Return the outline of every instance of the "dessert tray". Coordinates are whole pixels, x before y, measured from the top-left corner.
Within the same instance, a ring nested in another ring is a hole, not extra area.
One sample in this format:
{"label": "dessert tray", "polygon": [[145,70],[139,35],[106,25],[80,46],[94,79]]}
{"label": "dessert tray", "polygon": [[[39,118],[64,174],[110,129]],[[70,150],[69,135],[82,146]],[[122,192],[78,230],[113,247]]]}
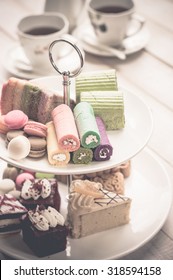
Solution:
{"label": "dessert tray", "polygon": [[[8,157],[8,151],[6,148],[5,139],[3,135],[0,135],[0,141],[1,149],[0,158],[11,164],[20,168],[35,171],[61,175],[80,174],[84,174],[92,172],[100,171],[114,167],[127,161],[133,157],[141,151],[147,143],[151,135],[153,127],[153,123],[152,116],[150,109],[138,96],[122,88],[124,95],[124,99],[125,115],[126,121],[125,128],[121,130],[111,131],[108,132],[108,136],[111,144],[112,144],[114,151],[113,155],[110,160],[102,162],[94,161],[90,164],[87,165],[69,164],[63,167],[57,167],[51,166],[48,162],[47,157],[38,160],[27,158],[23,160],[16,161]],[[62,77],[58,76],[46,77],[40,78],[33,80],[35,84],[40,85],[56,90],[62,90]],[[73,80],[71,80],[71,98],[73,98],[75,85]]]}
{"label": "dessert tray", "polygon": [[[86,259],[118,259],[128,254],[142,246],[152,238],[160,229],[163,225],[168,214],[171,204],[172,190],[170,181],[164,168],[159,161],[158,157],[147,148],[145,148],[142,152],[132,159],[132,169],[130,177],[126,179],[125,186],[125,192],[127,196],[131,197],[133,202],[131,207],[130,218],[130,223],[126,225],[99,233],[95,234],[79,239],[73,239],[69,238],[66,251],[46,257],[45,259],[69,260]],[[0,247],[2,252],[11,257],[17,259],[37,259],[37,258],[22,240],[22,236],[19,234],[12,234],[14,235],[2,236],[0,238]],[[62,184],[59,184],[59,189],[62,200],[62,209],[59,211],[66,216],[67,202],[66,198],[68,191],[67,187]]]}

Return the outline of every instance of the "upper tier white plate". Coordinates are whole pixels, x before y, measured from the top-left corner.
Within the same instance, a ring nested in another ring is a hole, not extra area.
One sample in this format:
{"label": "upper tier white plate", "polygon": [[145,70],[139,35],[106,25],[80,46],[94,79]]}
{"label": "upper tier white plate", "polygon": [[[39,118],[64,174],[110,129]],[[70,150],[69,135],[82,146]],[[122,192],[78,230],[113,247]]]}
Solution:
{"label": "upper tier white plate", "polygon": [[[125,180],[125,189],[126,195],[132,198],[132,204],[130,216],[131,219],[129,224],[86,237],[79,239],[73,239],[69,238],[68,246],[66,251],[45,257],[45,259],[69,260],[94,259],[116,259],[128,254],[140,247],[150,240],[161,228],[167,217],[171,205],[172,195],[172,187],[166,172],[159,160],[156,156],[147,149],[145,149],[132,160],[132,171],[130,177]],[[16,235],[0,236],[0,247],[2,252],[16,259],[38,259],[31,251],[23,241],[20,234],[14,234]],[[66,200],[67,187],[63,185],[59,184],[62,201],[62,207],[61,211],[64,216],[66,212],[67,202]]]}
{"label": "upper tier white plate", "polygon": [[[63,167],[56,167],[52,166],[48,163],[47,156],[42,159],[36,160],[28,158],[18,161],[9,158],[4,139],[4,138],[1,134],[0,138],[0,142],[1,150],[0,157],[4,160],[14,165],[24,169],[32,170],[36,170],[40,172],[47,172],[55,174],[79,174],[99,171],[104,169],[108,169],[116,166],[130,159],[142,150],[147,143],[151,135],[153,127],[153,121],[151,112],[149,107],[136,95],[123,89],[124,95],[125,117],[126,121],[125,128],[121,130],[111,131],[108,132],[108,136],[111,143],[113,147],[113,155],[109,161],[99,162],[94,161],[90,164],[87,165],[69,164]],[[55,90],[62,90],[62,77],[58,76],[53,77],[46,77],[34,80],[37,85],[41,84]],[[75,88],[74,79],[71,82],[71,96],[75,95],[74,94],[74,86]]]}
{"label": "upper tier white plate", "polygon": [[[107,50],[101,50],[101,49],[87,43],[87,37],[91,38],[93,44],[95,42],[96,45],[99,45],[99,43],[91,25],[90,22],[86,21],[78,27],[73,31],[73,36],[77,38],[79,40],[80,44],[85,51],[92,54],[100,56],[113,57],[112,53]],[[150,35],[149,37],[149,32],[146,26],[147,25],[144,25],[141,30],[133,35],[129,35],[128,37],[124,39],[120,47],[119,48],[123,50],[127,56],[137,52],[144,48],[148,42]],[[131,34],[133,33],[133,29],[137,30],[136,29],[136,26],[132,26],[130,33]]]}

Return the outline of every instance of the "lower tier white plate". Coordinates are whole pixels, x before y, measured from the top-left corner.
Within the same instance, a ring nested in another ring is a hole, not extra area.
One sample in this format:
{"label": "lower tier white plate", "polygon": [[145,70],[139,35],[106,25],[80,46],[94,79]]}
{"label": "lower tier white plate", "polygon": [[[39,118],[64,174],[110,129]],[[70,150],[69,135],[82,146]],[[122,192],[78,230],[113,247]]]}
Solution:
{"label": "lower tier white plate", "polygon": [[[167,217],[171,205],[172,195],[172,190],[170,181],[164,168],[161,164],[156,156],[147,149],[145,149],[132,160],[132,171],[130,177],[126,181],[126,195],[132,198],[131,214],[130,215],[131,219],[129,224],[86,237],[79,239],[69,239],[67,249],[66,251],[46,257],[45,259],[61,259],[65,260],[94,259],[116,259],[128,254],[140,247],[150,240],[162,227]],[[0,237],[0,250],[11,257],[18,259],[38,259],[31,251],[23,241],[20,234],[17,234]],[[62,207],[61,212],[65,216],[67,204],[66,199],[67,191],[67,187],[63,185],[60,185],[60,190],[62,198]]]}

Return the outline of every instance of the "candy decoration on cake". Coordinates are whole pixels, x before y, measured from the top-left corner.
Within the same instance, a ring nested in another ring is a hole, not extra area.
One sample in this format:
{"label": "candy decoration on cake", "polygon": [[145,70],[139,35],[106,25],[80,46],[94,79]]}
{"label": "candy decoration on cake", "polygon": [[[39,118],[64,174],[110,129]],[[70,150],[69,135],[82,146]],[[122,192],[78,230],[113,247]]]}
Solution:
{"label": "candy decoration on cake", "polygon": [[91,149],[80,147],[77,151],[73,152],[72,156],[72,160],[74,164],[88,164],[92,162],[93,156],[93,151]]}
{"label": "candy decoration on cake", "polygon": [[51,165],[57,166],[66,165],[70,160],[70,152],[59,147],[57,138],[55,130],[54,124],[51,120],[51,122],[47,123],[47,148],[48,160]]}
{"label": "candy decoration on cake", "polygon": [[98,127],[101,138],[100,136],[100,143],[94,150],[94,159],[97,161],[102,161],[109,160],[112,155],[113,151],[113,148],[111,144],[110,143],[109,139],[107,135],[106,129],[103,121],[100,117],[96,117],[96,120]]}
{"label": "candy decoration on cake", "polygon": [[93,148],[97,147],[100,143],[100,135],[95,118],[95,116],[92,107],[89,103],[85,102],[81,102],[77,104],[74,109],[74,114],[77,127],[80,136],[81,146],[83,146],[85,148]]}
{"label": "candy decoration on cake", "polygon": [[100,91],[105,91],[118,90],[116,73],[115,69],[110,69],[108,70],[103,70],[95,71],[85,72],[76,77],[76,101],[78,104],[81,100],[82,101],[80,96],[81,94],[81,92]]}
{"label": "candy decoration on cake", "polygon": [[69,106],[65,104],[62,104],[58,106],[52,111],[52,117],[55,128],[57,138],[59,147],[64,150],[64,149],[70,152],[77,150],[80,146],[80,142],[77,129],[75,122],[73,113]]}
{"label": "candy decoration on cake", "polygon": [[90,91],[88,92],[81,92],[81,101],[87,102],[91,104],[93,108],[95,115],[101,117],[103,120],[105,124],[106,128],[106,130],[113,130],[120,129],[124,128],[125,124],[124,103],[123,92],[121,91]]}

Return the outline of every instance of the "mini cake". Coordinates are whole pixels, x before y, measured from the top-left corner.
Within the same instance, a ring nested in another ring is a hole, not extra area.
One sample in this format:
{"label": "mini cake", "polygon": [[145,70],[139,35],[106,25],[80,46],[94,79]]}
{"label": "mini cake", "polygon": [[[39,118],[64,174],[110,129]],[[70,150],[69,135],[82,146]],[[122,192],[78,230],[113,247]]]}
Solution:
{"label": "mini cake", "polygon": [[102,184],[85,180],[74,180],[71,184],[69,197],[68,210],[68,222],[71,236],[74,238],[78,238],[82,237],[102,231],[103,231],[129,223],[129,214],[131,202],[130,198],[103,189]]}
{"label": "mini cake", "polygon": [[58,189],[58,184],[56,179],[36,179],[32,181],[31,180],[27,180],[24,182],[21,190],[20,201],[27,209],[32,209],[36,208],[37,205],[51,206],[58,210],[59,210],[60,206],[60,197]]}
{"label": "mini cake", "polygon": [[28,211],[27,217],[23,220],[22,227],[22,233],[24,241],[38,257],[42,257],[59,252],[64,251],[66,248],[67,238],[68,232],[67,228],[64,224],[64,219],[62,215],[55,209],[51,207],[46,208],[42,206],[38,206],[35,210]]}
{"label": "mini cake", "polygon": [[116,70],[114,69],[109,69],[107,70],[101,70],[86,72],[82,73],[76,77],[76,84],[75,82],[76,88],[76,101],[78,104],[81,100],[81,92],[100,91],[109,91],[118,90],[117,79],[116,74]]}
{"label": "mini cake", "polygon": [[15,198],[10,194],[3,194],[5,195],[0,195],[0,233],[10,233],[17,232],[21,230],[21,217],[27,213],[27,209]]}
{"label": "mini cake", "polygon": [[81,102],[88,102],[93,108],[95,115],[103,119],[104,122],[106,127],[106,130],[113,130],[120,129],[124,128],[125,124],[124,103],[123,91],[105,91],[101,90],[103,91],[97,91],[81,92]]}

